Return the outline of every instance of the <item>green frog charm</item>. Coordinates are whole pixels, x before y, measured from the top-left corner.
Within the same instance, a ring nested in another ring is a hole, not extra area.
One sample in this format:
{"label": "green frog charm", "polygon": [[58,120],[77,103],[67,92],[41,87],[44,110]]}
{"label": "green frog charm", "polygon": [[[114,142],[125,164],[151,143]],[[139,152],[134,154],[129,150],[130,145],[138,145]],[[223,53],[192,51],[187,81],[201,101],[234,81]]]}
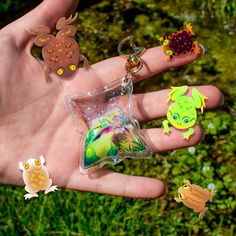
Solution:
{"label": "green frog charm", "polygon": [[198,89],[193,88],[192,91],[192,97],[184,96],[188,89],[188,86],[183,86],[179,87],[171,87],[171,90],[168,96],[167,102],[172,101],[174,101],[173,102],[170,106],[167,112],[167,119],[162,122],[165,134],[169,134],[171,130],[169,126],[168,125],[169,123],[173,126],[178,129],[188,129],[188,131],[183,134],[183,138],[187,140],[188,140],[190,136],[194,134],[194,129],[193,127],[197,120],[197,113],[196,108],[201,109],[201,113],[203,113],[203,109],[206,107],[205,102],[206,97],[197,90]]}
{"label": "green frog charm", "polygon": [[116,164],[123,160],[124,158],[128,157],[132,158],[149,154],[149,151],[145,143],[139,135],[132,122],[119,109],[115,109],[108,112],[103,115],[101,115],[94,119],[90,125],[86,135],[85,144],[83,164],[83,168],[87,173],[101,167],[107,163],[112,163]]}
{"label": "green frog charm", "polygon": [[98,161],[102,158],[108,156],[116,156],[118,152],[118,149],[114,143],[113,144],[112,138],[114,133],[112,125],[113,123],[112,117],[105,116],[103,117],[92,125],[92,126],[87,133],[85,143],[85,151],[84,166],[87,167],[93,164]]}

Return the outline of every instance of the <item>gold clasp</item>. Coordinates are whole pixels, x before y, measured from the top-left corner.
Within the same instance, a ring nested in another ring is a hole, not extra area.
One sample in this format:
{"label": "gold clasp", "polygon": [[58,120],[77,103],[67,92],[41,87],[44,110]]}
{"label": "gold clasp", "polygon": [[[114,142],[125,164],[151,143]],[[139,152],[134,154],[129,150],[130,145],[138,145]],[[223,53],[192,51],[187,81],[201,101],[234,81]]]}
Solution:
{"label": "gold clasp", "polygon": [[[138,47],[134,44],[133,40],[133,36],[132,35],[127,37],[120,42],[118,46],[118,51],[119,55],[125,57],[127,60],[127,62],[125,66],[127,72],[131,72],[132,74],[136,73],[142,68],[143,64],[143,62],[141,58],[139,57],[145,52],[145,48],[143,47]],[[130,53],[124,53],[123,50],[124,45],[128,46],[127,45],[127,42],[129,42],[129,46],[132,50],[132,52]]]}

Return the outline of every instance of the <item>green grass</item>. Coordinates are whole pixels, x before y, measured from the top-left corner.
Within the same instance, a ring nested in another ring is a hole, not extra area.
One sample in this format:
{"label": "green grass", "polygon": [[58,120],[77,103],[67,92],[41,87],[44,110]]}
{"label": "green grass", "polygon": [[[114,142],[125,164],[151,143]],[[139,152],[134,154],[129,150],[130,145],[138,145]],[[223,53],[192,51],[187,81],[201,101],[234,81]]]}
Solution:
{"label": "green grass", "polygon": [[[38,199],[24,200],[23,196],[25,192],[23,188],[4,186],[0,186],[0,235],[128,235],[196,235],[231,236],[236,235],[236,124],[235,120],[236,108],[236,51],[235,34],[236,1],[195,1],[174,1],[134,0],[130,3],[123,1],[109,1],[103,0],[94,2],[91,6],[84,1],[80,1],[82,8],[77,25],[78,31],[77,35],[81,50],[89,59],[91,63],[113,56],[117,56],[117,46],[120,40],[128,35],[133,34],[138,44],[147,47],[151,47],[159,44],[159,37],[175,31],[183,26],[184,22],[191,21],[196,34],[195,38],[205,46],[207,53],[200,59],[194,63],[158,75],[135,86],[135,92],[141,92],[159,90],[170,86],[185,85],[212,84],[220,88],[225,93],[225,105],[218,110],[199,114],[199,121],[206,134],[204,141],[192,148],[157,154],[150,160],[126,160],[112,169],[128,174],[149,176],[163,180],[167,186],[165,196],[157,200],[132,199],[88,193],[82,193],[62,189],[45,197],[42,192]],[[193,183],[206,187],[210,184],[214,184],[218,190],[213,202],[206,205],[210,208],[202,220],[198,220],[198,214],[181,204],[177,204],[173,199],[184,179],[189,179]],[[144,127],[161,127],[161,120],[148,123]],[[9,5],[1,6],[4,11],[12,12],[8,1],[4,1]]]}

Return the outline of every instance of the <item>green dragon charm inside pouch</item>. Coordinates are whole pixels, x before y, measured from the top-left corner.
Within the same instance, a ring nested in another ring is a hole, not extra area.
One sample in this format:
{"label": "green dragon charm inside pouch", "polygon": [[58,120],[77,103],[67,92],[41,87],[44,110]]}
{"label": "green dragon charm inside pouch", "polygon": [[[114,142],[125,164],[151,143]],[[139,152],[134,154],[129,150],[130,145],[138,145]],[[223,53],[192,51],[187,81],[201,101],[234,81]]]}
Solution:
{"label": "green dragon charm inside pouch", "polygon": [[68,97],[66,104],[72,114],[73,120],[77,131],[82,134],[82,137],[84,141],[83,152],[83,158],[81,164],[81,174],[87,174],[103,166],[107,163],[116,164],[127,158],[143,158],[152,156],[151,150],[143,138],[138,122],[132,117],[132,83],[126,86],[121,85],[122,80],[119,79],[103,89],[90,91],[90,93],[82,95]]}
{"label": "green dragon charm inside pouch", "polygon": [[182,86],[180,87],[171,87],[171,90],[168,96],[167,102],[173,101],[173,102],[168,109],[167,114],[167,119],[162,122],[165,134],[169,134],[171,131],[169,124],[170,124],[177,129],[184,130],[188,130],[183,134],[183,138],[187,140],[194,134],[194,127],[193,127],[197,121],[197,110],[195,109],[200,109],[202,114],[203,113],[203,109],[206,107],[205,102],[205,100],[208,99],[195,88],[192,89],[192,95],[191,97],[183,95],[188,91],[188,86]]}

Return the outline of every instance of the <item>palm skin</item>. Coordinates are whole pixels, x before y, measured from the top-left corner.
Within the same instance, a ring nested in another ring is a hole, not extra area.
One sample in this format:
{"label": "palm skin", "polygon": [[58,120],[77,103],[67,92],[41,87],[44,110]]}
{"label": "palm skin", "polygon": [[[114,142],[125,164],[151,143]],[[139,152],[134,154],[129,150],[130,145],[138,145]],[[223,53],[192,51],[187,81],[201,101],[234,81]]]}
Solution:
{"label": "palm skin", "polygon": [[[83,143],[75,129],[70,115],[66,110],[63,102],[66,95],[83,93],[92,88],[99,87],[117,78],[124,76],[125,72],[124,66],[125,60],[118,57],[109,59],[92,65],[90,69],[79,68],[71,78],[65,79],[58,78],[55,74],[51,74],[52,81],[48,82],[45,77],[42,63],[35,59],[31,54],[34,37],[27,32],[37,25],[46,25],[53,28],[60,17],[70,15],[78,1],[59,0],[55,1],[46,0],[38,7],[23,17],[7,26],[0,31],[1,64],[0,75],[0,109],[0,154],[1,158],[0,169],[0,182],[4,184],[23,185],[22,173],[18,168],[18,162],[23,162],[30,158],[36,158],[42,154],[46,160],[46,165],[54,184],[66,188],[132,197],[153,198],[160,196],[164,190],[163,182],[153,178],[129,176],[104,169],[99,170],[92,175],[81,175],[79,169],[79,163],[83,153],[81,152]],[[168,107],[165,101],[168,90],[164,90],[146,94],[134,95],[134,114],[139,121],[145,121],[164,116]],[[196,126],[196,132],[188,142],[182,140],[182,131],[173,130],[170,135],[164,135],[162,129],[155,129],[145,130],[144,133],[154,152],[190,146],[198,142],[202,136],[201,130]],[[189,55],[184,58],[176,60],[168,64],[160,46],[148,50],[142,57],[146,65],[139,73],[135,81],[141,80],[170,67],[188,63],[196,59],[196,55]],[[210,86],[198,87],[208,97],[207,108],[214,108],[220,104],[222,96],[217,88]],[[163,105],[159,110],[153,109],[161,101]]]}

